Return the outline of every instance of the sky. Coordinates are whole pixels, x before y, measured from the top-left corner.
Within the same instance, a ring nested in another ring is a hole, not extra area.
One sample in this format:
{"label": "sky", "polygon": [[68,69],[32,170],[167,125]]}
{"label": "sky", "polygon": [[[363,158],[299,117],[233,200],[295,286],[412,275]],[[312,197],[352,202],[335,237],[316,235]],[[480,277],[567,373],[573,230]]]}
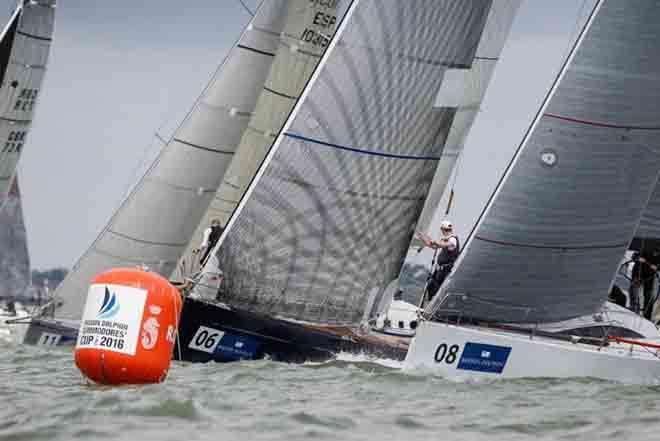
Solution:
{"label": "sky", "polygon": [[[178,0],[59,0],[52,51],[34,122],[19,167],[19,172],[32,268],[70,267],[88,247],[161,147],[153,135],[158,132],[167,138],[189,109],[250,18],[238,0],[197,0],[191,3]],[[468,232],[508,160],[507,152],[513,152],[557,70],[577,27],[576,19],[593,0],[524,0],[460,162],[456,183],[457,194],[451,217],[460,233]],[[15,4],[15,0],[0,0],[0,19],[5,23]],[[259,0],[245,0],[248,7],[254,9]]]}

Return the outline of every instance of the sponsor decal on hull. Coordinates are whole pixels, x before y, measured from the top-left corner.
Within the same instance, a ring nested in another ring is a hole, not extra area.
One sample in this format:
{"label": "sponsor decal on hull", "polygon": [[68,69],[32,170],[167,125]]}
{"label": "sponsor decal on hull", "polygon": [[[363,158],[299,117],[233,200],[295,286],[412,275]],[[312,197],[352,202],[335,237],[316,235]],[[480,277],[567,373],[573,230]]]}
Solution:
{"label": "sponsor decal on hull", "polygon": [[191,349],[204,352],[211,354],[213,358],[222,361],[253,359],[257,358],[259,349],[261,345],[258,341],[252,338],[232,334],[212,328],[200,326],[187,346]]}
{"label": "sponsor decal on hull", "polygon": [[506,364],[511,351],[511,347],[500,346],[478,343],[467,342],[463,350],[456,369],[501,374]]}

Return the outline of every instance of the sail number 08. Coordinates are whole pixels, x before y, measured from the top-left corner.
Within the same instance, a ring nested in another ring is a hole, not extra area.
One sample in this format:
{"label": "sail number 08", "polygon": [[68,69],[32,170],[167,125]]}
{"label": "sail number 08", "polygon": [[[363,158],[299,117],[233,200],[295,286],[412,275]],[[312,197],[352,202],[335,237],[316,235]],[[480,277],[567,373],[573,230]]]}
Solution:
{"label": "sail number 08", "polygon": [[434,358],[437,363],[445,362],[447,364],[453,364],[456,360],[460,346],[456,344],[449,346],[445,343],[443,343],[438,346],[435,353]]}

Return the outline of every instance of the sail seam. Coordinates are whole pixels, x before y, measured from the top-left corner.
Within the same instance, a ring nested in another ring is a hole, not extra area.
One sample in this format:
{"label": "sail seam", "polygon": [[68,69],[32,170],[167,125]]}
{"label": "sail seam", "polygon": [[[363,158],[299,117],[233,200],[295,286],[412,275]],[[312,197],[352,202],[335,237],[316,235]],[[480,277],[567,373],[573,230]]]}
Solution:
{"label": "sail seam", "polygon": [[275,55],[274,53],[260,50],[258,49],[243,45],[240,44],[236,47],[246,50],[260,54],[267,56],[274,57]]}
{"label": "sail seam", "polygon": [[201,187],[191,187],[187,186],[179,185],[164,181],[164,180],[152,178],[149,178],[146,180],[169,187],[173,189],[187,191],[196,192],[196,193],[200,192],[200,188],[202,193],[214,193],[217,191]]}
{"label": "sail seam", "polygon": [[173,247],[180,247],[188,245],[186,244],[181,244],[162,242],[152,241],[140,239],[121,233],[115,231],[108,228],[108,232],[115,235],[135,242],[153,245]]}
{"label": "sail seam", "polygon": [[175,262],[169,261],[164,260],[160,261],[148,261],[144,259],[133,258],[127,257],[118,256],[112,253],[110,253],[97,247],[92,250],[99,254],[118,260],[127,261],[140,264],[156,265],[171,264]]}
{"label": "sail seam", "polygon": [[19,34],[28,38],[30,38],[43,41],[52,41],[52,38],[39,36],[37,35],[32,34],[19,30],[15,31]]}
{"label": "sail seam", "polygon": [[0,117],[0,120],[16,123],[27,124],[31,123],[31,120],[21,120],[3,117]]}
{"label": "sail seam", "polygon": [[549,113],[545,113],[544,116],[565,121],[586,125],[605,128],[623,129],[630,130],[660,130],[660,126],[643,126],[623,125],[612,123],[597,121],[582,119]]}
{"label": "sail seam", "polygon": [[175,141],[188,146],[202,150],[211,152],[221,154],[233,155],[236,152],[229,151],[219,150],[199,145],[182,140],[178,138],[173,138],[173,141]]}
{"label": "sail seam", "polygon": [[373,150],[364,149],[360,149],[322,141],[287,132],[283,134],[288,137],[324,146],[362,154],[389,158],[392,159],[417,160],[440,160],[440,157],[432,156],[420,156],[396,154]]}
{"label": "sail seam", "polygon": [[509,246],[523,248],[548,249],[567,250],[580,250],[603,249],[615,249],[625,247],[627,247],[627,243],[612,244],[606,245],[569,246],[561,246],[543,245],[531,244],[517,243],[486,238],[479,235],[475,235],[475,239],[495,244]]}
{"label": "sail seam", "polygon": [[264,86],[264,90],[265,90],[281,97],[286,98],[292,100],[297,100],[298,98],[293,96],[282,93],[274,90],[266,86]]}

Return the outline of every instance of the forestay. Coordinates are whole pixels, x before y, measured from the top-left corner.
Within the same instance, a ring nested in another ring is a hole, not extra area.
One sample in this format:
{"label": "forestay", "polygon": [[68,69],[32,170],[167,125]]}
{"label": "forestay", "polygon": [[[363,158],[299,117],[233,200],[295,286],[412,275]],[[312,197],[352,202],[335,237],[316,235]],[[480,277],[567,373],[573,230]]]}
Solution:
{"label": "forestay", "polygon": [[369,298],[397,275],[431,181],[453,113],[433,106],[447,69],[471,66],[491,2],[455,0],[355,0],[318,68],[243,201],[228,226],[216,256],[225,277],[221,300],[237,307],[281,317],[320,323],[359,324]]}
{"label": "forestay", "polygon": [[90,280],[98,273],[119,266],[145,265],[167,278],[171,274],[219,185],[253,111],[271,65],[287,12],[288,0],[272,0],[263,3],[259,10],[191,110],[152,165],[114,215],[98,237],[57,289],[56,294],[65,301],[57,315],[65,318],[78,319],[82,311],[82,304]]}
{"label": "forestay", "polygon": [[229,167],[224,175],[223,181],[198,227],[184,256],[189,261],[184,267],[195,268],[192,250],[199,245],[204,229],[208,227],[213,219],[218,219],[223,227],[240,200],[273,142],[283,125],[317,65],[335,30],[337,22],[337,1],[290,0],[285,27],[281,35],[272,66],[256,105],[255,109]]}
{"label": "forestay", "polygon": [[0,205],[10,188],[17,164],[27,138],[46,68],[53,34],[56,0],[24,0],[15,11],[0,37]]}
{"label": "forestay", "polygon": [[554,322],[596,312],[605,301],[620,259],[631,240],[647,202],[656,184],[660,167],[660,131],[656,120],[660,110],[660,11],[655,0],[616,1],[597,2],[590,18],[558,79],[480,221],[442,293],[448,296],[442,305],[464,316],[494,321],[529,322]]}
{"label": "forestay", "polygon": [[417,226],[417,230],[429,232],[431,225],[440,221],[450,207],[438,207],[461,153],[471,127],[480,109],[486,91],[512,25],[513,20],[520,5],[520,0],[493,0],[489,14],[470,69],[456,68],[447,71],[442,85],[435,102],[436,107],[455,109],[455,115],[425,204]]}

